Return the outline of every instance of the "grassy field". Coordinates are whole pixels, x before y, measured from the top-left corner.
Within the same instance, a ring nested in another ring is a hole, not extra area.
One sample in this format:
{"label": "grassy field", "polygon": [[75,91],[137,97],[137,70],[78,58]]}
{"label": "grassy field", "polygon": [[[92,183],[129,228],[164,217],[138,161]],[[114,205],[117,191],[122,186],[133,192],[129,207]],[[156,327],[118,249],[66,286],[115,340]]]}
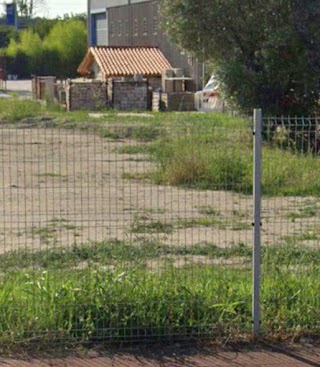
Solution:
{"label": "grassy field", "polygon": [[[54,108],[46,109],[37,102],[12,100],[6,101],[0,101],[0,119],[12,123],[18,123],[32,117],[38,117],[30,126],[69,128],[75,128],[96,133],[105,138],[114,140],[127,139],[144,144],[137,145],[133,144],[121,148],[120,152],[128,154],[150,154],[151,158],[158,162],[160,169],[156,172],[150,173],[149,177],[154,183],[196,188],[202,190],[215,190],[219,189],[232,190],[248,194],[252,192],[252,125],[246,120],[237,119],[222,115],[208,115],[196,113],[164,114],[159,113],[150,114],[150,118],[139,118],[137,114],[122,116],[112,111],[108,111],[99,118],[88,117],[88,113],[84,112],[65,113]],[[262,185],[264,195],[277,196],[301,195],[306,196],[318,196],[320,192],[320,160],[312,154],[298,154],[294,151],[281,149],[267,135],[263,156],[263,176]]]}
{"label": "grassy field", "polygon": [[[45,225],[33,226],[19,234],[19,244],[25,236],[40,241],[41,246],[15,247],[0,254],[0,342],[4,344],[12,342],[57,341],[125,340],[137,338],[196,336],[225,337],[232,341],[251,334],[251,269],[252,247],[249,241],[235,241],[224,247],[217,241],[228,234],[240,233],[245,240],[252,227],[248,204],[252,190],[252,125],[250,121],[220,115],[192,113],[151,113],[147,115],[123,114],[107,111],[100,116],[90,116],[85,112],[67,113],[29,101],[0,101],[0,120],[4,127],[17,128],[16,132],[37,129],[37,141],[30,139],[31,153],[46,156],[47,151],[42,149],[40,132],[51,130],[76,132],[100,138],[101,153],[105,150],[144,169],[125,171],[125,164],[119,171],[114,184],[126,183],[135,193],[144,186],[149,193],[156,187],[167,190],[162,199],[171,192],[172,199],[182,193],[181,202],[216,191],[209,205],[193,207],[189,216],[179,218],[179,206],[174,211],[155,205],[133,214],[124,237],[99,241],[84,241],[80,234],[83,228],[68,218],[48,219]],[[293,149],[283,149],[274,141],[268,138],[264,141],[263,156],[263,192],[266,199],[265,206],[278,205],[279,209],[263,214],[265,222],[294,227],[274,235],[274,243],[262,244],[262,333],[268,336],[287,337],[319,332],[320,300],[319,294],[320,250],[317,246],[320,234],[319,227],[320,159],[311,152],[297,152]],[[37,181],[58,189],[52,200],[61,206],[58,194],[69,188],[76,179],[65,172],[49,170],[47,162],[43,171],[36,173]],[[216,241],[198,241],[192,237],[199,228],[217,233]],[[63,232],[74,240],[74,245],[54,244],[55,236]],[[160,239],[172,237],[177,231],[180,242],[169,245]],[[215,205],[214,199],[225,194],[223,210]],[[87,181],[76,181],[81,188],[89,188]],[[69,147],[72,141],[66,133],[65,145]],[[17,146],[21,147],[19,138],[11,139]],[[181,244],[181,238],[189,239],[189,244]],[[90,146],[91,141],[83,139]],[[97,165],[97,158],[91,160]]]}
{"label": "grassy field", "polygon": [[[84,245],[67,250],[55,250],[47,252],[23,253],[1,256],[0,319],[1,342],[42,340],[49,337],[53,340],[82,341],[102,339],[125,340],[133,338],[199,335],[237,338],[241,334],[250,333],[251,323],[251,249],[244,246],[222,251],[212,246],[174,249],[155,244],[142,245],[115,242]],[[320,314],[319,300],[320,250],[312,250],[297,246],[289,245],[281,247],[263,248],[263,268],[262,299],[262,330],[268,335],[273,334],[284,337],[319,331],[318,321]],[[225,266],[223,261],[218,265],[188,265],[175,268],[168,258],[178,255],[182,257],[200,254],[212,259],[234,259],[240,256],[245,266],[235,267]],[[168,260],[155,270],[148,268],[148,261],[152,260],[160,262],[164,255]]]}

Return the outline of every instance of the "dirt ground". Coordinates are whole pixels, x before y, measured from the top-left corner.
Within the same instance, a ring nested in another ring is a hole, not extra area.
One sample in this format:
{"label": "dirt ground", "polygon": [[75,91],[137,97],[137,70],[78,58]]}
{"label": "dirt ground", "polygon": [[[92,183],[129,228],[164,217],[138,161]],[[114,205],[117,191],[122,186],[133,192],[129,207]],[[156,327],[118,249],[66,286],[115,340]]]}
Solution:
{"label": "dirt ground", "polygon": [[[141,179],[143,174],[156,168],[144,155],[121,154],[116,150],[121,147],[138,143],[127,141],[110,141],[91,134],[69,130],[25,128],[16,129],[0,128],[0,253],[24,248],[37,249],[53,246],[70,246],[74,243],[87,243],[112,239],[127,240],[155,239],[172,246],[189,246],[206,243],[214,244],[221,247],[243,244],[252,245],[252,197],[225,191],[200,191],[174,187],[154,185]],[[262,204],[262,243],[267,244],[279,243],[287,236],[306,234],[300,241],[312,247],[319,243],[315,233],[320,219],[315,215],[292,219],[291,213],[299,213],[307,206],[318,204],[313,198],[284,197],[282,198],[264,198]],[[199,219],[214,218],[211,225],[199,225]]]}

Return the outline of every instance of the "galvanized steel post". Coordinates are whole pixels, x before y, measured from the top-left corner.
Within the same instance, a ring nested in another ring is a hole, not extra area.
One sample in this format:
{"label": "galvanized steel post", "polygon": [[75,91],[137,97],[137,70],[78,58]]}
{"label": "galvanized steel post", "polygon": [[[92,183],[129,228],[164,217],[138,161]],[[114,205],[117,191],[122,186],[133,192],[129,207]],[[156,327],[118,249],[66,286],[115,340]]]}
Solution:
{"label": "galvanized steel post", "polygon": [[253,327],[253,335],[257,337],[260,332],[260,297],[261,275],[261,176],[262,140],[262,109],[254,109],[254,141],[253,168],[254,166],[253,175],[253,204],[254,210],[253,233],[253,294],[252,305]]}

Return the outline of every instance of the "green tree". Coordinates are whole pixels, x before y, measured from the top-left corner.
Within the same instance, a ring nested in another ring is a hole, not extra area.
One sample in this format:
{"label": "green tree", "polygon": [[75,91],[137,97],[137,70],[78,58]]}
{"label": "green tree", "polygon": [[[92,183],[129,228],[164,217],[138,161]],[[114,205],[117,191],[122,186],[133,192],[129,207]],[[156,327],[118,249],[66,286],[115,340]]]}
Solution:
{"label": "green tree", "polygon": [[301,40],[307,52],[308,64],[314,71],[319,73],[320,67],[320,25],[319,27],[320,19],[320,8],[318,0],[296,0],[294,3],[294,13],[293,11],[295,29]]}
{"label": "green tree", "polygon": [[28,76],[33,73],[36,74],[42,73],[41,72],[43,57],[43,51],[42,42],[38,34],[33,32],[30,28],[29,30],[23,30],[20,34],[20,39],[18,42],[13,39],[11,39],[6,52],[7,56],[12,59],[13,65],[15,65],[14,62],[19,62],[20,69],[16,73],[21,75]]}
{"label": "green tree", "polygon": [[57,19],[37,18],[36,17],[35,21],[30,27],[33,31],[39,35],[41,39],[44,39],[50,32],[52,28],[56,25],[59,20]]}
{"label": "green tree", "polygon": [[83,22],[85,24],[87,24],[87,13],[80,13],[76,14],[73,13],[69,14],[64,14],[63,18],[61,19],[66,20],[79,20]]}
{"label": "green tree", "polygon": [[[6,51],[8,58],[8,72],[20,75],[18,76],[28,77],[32,74],[45,75],[54,75],[62,78],[73,77],[77,75],[76,71],[86,51],[87,44],[86,41],[86,25],[82,20],[72,19],[67,20],[58,20],[52,25],[45,22],[40,28],[30,28],[21,32],[19,40],[12,37]],[[33,30],[37,30],[41,29],[41,33]]]}
{"label": "green tree", "polygon": [[[318,43],[318,37],[313,37],[319,30],[311,15],[313,10],[312,1],[315,5],[317,0],[285,0],[281,1],[275,0],[196,0],[162,0],[163,25],[173,40],[183,48],[192,52],[204,60],[209,60],[213,62],[215,71],[220,79],[227,98],[232,101],[243,111],[249,113],[254,107],[260,107],[270,114],[297,114],[313,112],[318,104],[319,81],[314,72],[320,70],[316,63],[310,63],[312,46],[308,48],[308,40],[313,39]],[[304,9],[309,25],[307,30],[297,30],[297,14],[306,1],[310,5]],[[304,42],[302,35],[306,36]]]}
{"label": "green tree", "polygon": [[9,44],[11,39],[13,39],[17,40],[18,38],[18,32],[12,27],[4,25],[0,25],[0,48],[6,48]]}
{"label": "green tree", "polygon": [[81,20],[72,19],[65,21],[59,21],[52,29],[49,34],[44,40],[44,48],[47,52],[56,53],[59,57],[56,65],[55,74],[60,77],[71,77],[76,75],[76,71],[86,51],[87,45],[87,32],[85,24]]}

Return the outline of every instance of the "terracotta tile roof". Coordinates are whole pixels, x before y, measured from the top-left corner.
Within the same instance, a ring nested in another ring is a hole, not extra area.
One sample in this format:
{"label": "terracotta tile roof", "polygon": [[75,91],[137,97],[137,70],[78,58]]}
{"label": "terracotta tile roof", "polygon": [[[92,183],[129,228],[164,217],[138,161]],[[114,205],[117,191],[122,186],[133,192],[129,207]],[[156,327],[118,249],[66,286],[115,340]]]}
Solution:
{"label": "terracotta tile roof", "polygon": [[154,47],[103,47],[90,47],[86,55],[78,69],[78,72],[83,75],[87,75],[91,72],[91,67],[94,61],[98,64],[105,78],[116,76],[122,77],[125,76],[132,76],[136,74],[141,74],[145,76],[160,76],[163,70],[172,68],[169,62],[158,48]]}

